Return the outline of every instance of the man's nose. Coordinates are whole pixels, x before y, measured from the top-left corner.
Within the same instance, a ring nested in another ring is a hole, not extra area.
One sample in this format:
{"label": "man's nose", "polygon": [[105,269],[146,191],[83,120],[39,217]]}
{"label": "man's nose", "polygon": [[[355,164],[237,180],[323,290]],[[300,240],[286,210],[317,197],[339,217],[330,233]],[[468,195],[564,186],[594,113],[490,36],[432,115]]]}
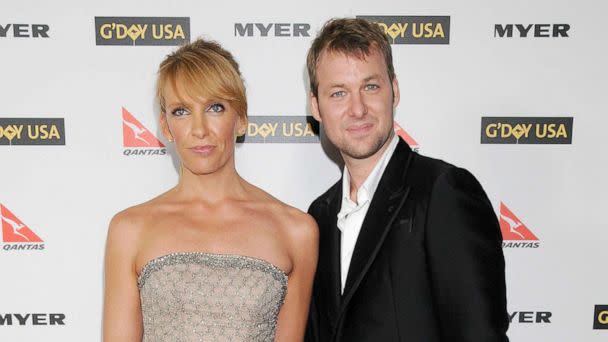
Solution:
{"label": "man's nose", "polygon": [[358,92],[354,92],[351,97],[350,100],[350,115],[353,116],[357,117],[361,117],[367,114],[367,106],[365,102],[365,98],[359,93]]}

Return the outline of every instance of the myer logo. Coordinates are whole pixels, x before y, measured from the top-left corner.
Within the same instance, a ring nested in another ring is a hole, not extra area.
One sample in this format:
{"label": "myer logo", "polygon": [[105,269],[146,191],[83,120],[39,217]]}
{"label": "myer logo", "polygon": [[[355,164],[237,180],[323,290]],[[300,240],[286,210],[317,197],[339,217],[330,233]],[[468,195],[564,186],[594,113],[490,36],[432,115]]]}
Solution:
{"label": "myer logo", "polygon": [[14,37],[15,38],[49,38],[49,25],[43,24],[13,24],[9,23],[7,24],[0,24],[0,38]]}
{"label": "myer logo", "polygon": [[551,323],[552,312],[546,311],[515,311],[510,313],[509,314],[509,319],[510,323]]}
{"label": "myer logo", "polygon": [[95,17],[96,45],[180,45],[190,41],[190,17]]}
{"label": "myer logo", "polygon": [[481,144],[572,144],[573,117],[482,117],[481,124]]}
{"label": "myer logo", "polygon": [[250,116],[246,136],[240,139],[239,142],[252,143],[319,143],[319,138],[318,134],[319,130],[318,122],[311,116]]}
{"label": "myer logo", "polygon": [[64,118],[0,118],[0,145],[65,145],[65,141]]}
{"label": "myer logo", "polygon": [[234,23],[234,36],[239,37],[252,37],[256,36],[263,37],[310,37],[310,24],[304,23]]}
{"label": "myer logo", "polygon": [[360,18],[370,21],[379,25],[389,37],[392,44],[449,44],[450,28],[450,16],[356,16]]}
{"label": "myer logo", "polygon": [[568,32],[571,28],[569,24],[496,24],[494,27],[494,37],[501,38],[505,37],[510,38],[514,37],[525,38],[531,37],[535,38],[550,37],[556,38],[563,37],[569,37]]}
{"label": "myer logo", "polygon": [[594,318],[593,329],[608,329],[608,305],[595,305]]}
{"label": "myer logo", "polygon": [[27,326],[50,325],[65,325],[66,314],[60,313],[29,313],[25,314],[15,313],[0,313],[0,326],[9,326],[14,325]]}

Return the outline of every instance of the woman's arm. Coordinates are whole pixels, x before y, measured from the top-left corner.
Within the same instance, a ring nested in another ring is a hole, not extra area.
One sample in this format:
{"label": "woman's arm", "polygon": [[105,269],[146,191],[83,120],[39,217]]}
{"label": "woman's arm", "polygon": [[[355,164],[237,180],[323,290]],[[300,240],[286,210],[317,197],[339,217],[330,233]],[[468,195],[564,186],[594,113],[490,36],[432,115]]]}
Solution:
{"label": "woman's arm", "polygon": [[135,258],[137,250],[139,236],[137,226],[126,211],[116,215],[111,221],[108,233],[105,258],[105,279],[103,325],[103,342],[127,342],[141,341],[143,331],[141,310],[135,265]]}
{"label": "woman's arm", "polygon": [[293,267],[289,275],[287,294],[283,305],[279,314],[275,341],[286,342],[303,341],[307,321],[314,276],[317,264],[318,252],[318,228],[316,223],[312,217],[307,214],[300,213],[291,225],[288,234],[287,242],[290,253],[292,259]]}

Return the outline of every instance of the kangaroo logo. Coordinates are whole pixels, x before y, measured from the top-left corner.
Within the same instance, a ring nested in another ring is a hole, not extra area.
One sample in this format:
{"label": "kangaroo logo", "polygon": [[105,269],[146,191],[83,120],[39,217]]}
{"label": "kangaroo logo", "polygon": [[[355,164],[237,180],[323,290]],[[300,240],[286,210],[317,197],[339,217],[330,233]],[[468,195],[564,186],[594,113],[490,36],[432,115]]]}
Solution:
{"label": "kangaroo logo", "polygon": [[6,243],[26,243],[43,242],[43,240],[39,237],[28,227],[22,222],[11,212],[4,206],[0,204],[0,216],[1,220],[3,241]]}
{"label": "kangaroo logo", "polygon": [[501,202],[500,211],[500,227],[502,234],[504,240],[532,240],[537,241],[538,239],[521,221],[505,204]]}
{"label": "kangaroo logo", "polygon": [[394,122],[394,132],[404,140],[414,151],[418,151],[419,147],[419,144],[395,121]]}
{"label": "kangaroo logo", "polygon": [[128,110],[123,107],[122,110],[123,132],[123,143],[124,147],[166,147],[156,137],[133,116]]}

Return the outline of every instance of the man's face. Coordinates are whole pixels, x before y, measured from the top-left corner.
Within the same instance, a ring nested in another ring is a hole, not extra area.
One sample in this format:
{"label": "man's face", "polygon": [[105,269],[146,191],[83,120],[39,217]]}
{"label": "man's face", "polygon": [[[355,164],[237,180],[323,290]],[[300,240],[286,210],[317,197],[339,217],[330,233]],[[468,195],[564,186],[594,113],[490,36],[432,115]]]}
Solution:
{"label": "man's face", "polygon": [[393,110],[399,102],[399,91],[396,79],[390,82],[385,61],[381,52],[376,49],[371,49],[370,54],[363,59],[339,53],[323,52],[320,57],[317,66],[318,96],[311,95],[311,108],[313,116],[322,123],[326,134],[329,139],[340,151],[344,158],[365,159],[375,155],[381,150],[393,133]]}

